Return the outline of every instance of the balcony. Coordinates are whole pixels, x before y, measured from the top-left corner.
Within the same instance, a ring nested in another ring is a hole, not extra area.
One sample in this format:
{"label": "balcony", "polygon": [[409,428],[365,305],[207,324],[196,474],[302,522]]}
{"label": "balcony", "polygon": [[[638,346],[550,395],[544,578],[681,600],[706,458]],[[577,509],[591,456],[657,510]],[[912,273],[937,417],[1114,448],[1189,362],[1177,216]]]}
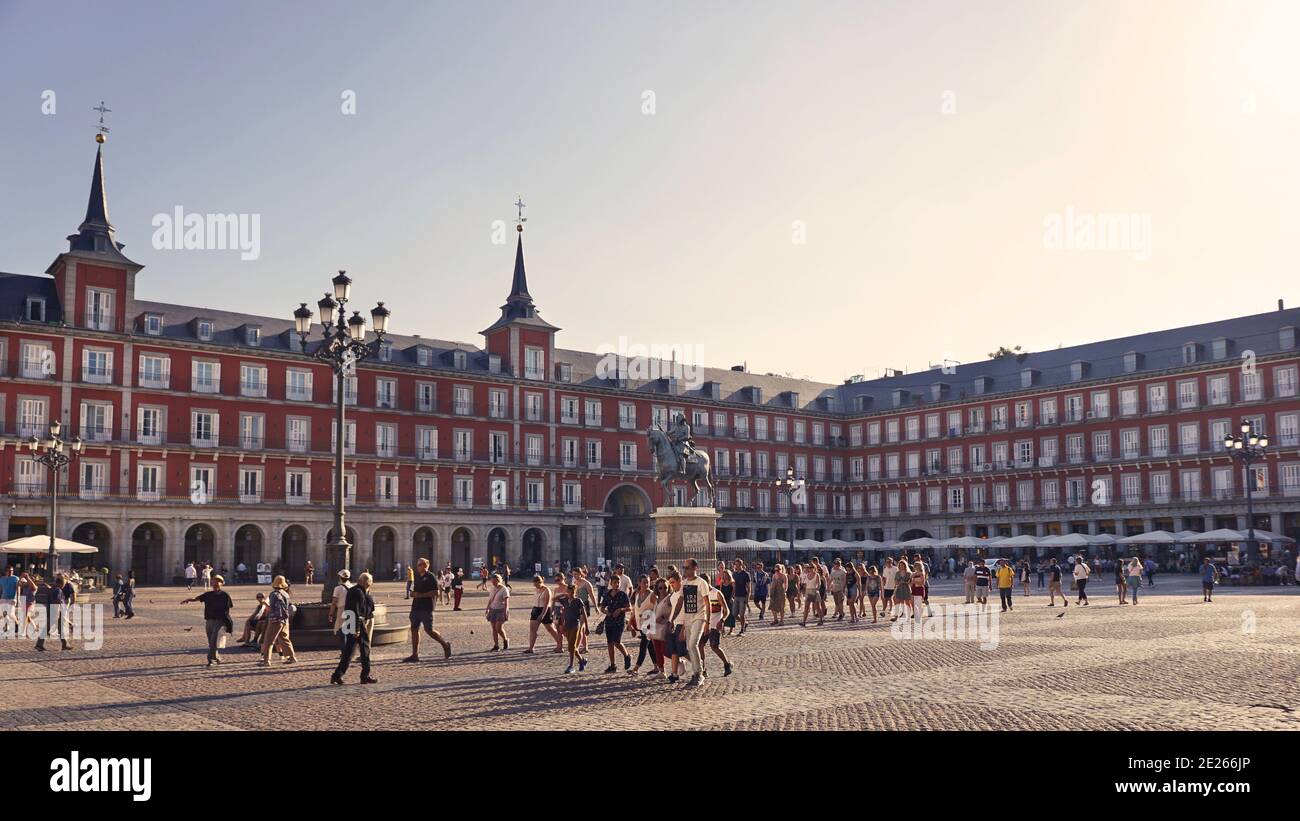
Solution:
{"label": "balcony", "polygon": [[256,504],[262,502],[262,493],[260,489],[254,490],[243,489],[239,495],[239,501],[243,504]]}
{"label": "balcony", "polygon": [[560,424],[575,426],[579,424],[578,418],[576,414],[569,414],[561,413]]}
{"label": "balcony", "polygon": [[304,402],[312,400],[312,393],[310,389],[302,386],[289,386],[286,390],[286,399],[289,401],[302,401]]}
{"label": "balcony", "polygon": [[619,428],[625,430],[631,430],[636,428],[636,422],[635,418],[621,417],[619,420]]}
{"label": "balcony", "polygon": [[381,507],[390,508],[398,507],[398,498],[396,494],[391,495],[380,495],[376,497],[376,504]]}
{"label": "balcony", "polygon": [[597,428],[601,427],[601,417],[598,415],[594,415],[589,414],[586,418],[586,422],[585,423],[587,427]]}
{"label": "balcony", "polygon": [[102,331],[110,331],[114,330],[114,323],[115,317],[111,312],[97,311],[84,313],[84,318],[83,326],[88,329]]}
{"label": "balcony", "polygon": [[566,512],[580,512],[582,509],[581,501],[577,500],[566,500],[563,504],[563,510]]}
{"label": "balcony", "polygon": [[219,392],[220,387],[219,378],[195,375],[192,380],[191,387],[192,392],[214,394]]}
{"label": "balcony", "polygon": [[377,442],[375,448],[375,456],[381,458],[395,458],[397,455],[397,448],[394,442]]}
{"label": "balcony", "polygon": [[103,500],[108,494],[108,487],[106,483],[97,483],[89,485],[82,485],[79,489],[79,497],[83,500]]}
{"label": "balcony", "polygon": [[436,445],[422,445],[417,448],[416,454],[418,459],[422,461],[430,461],[438,459],[438,449]]}
{"label": "balcony", "polygon": [[143,502],[155,502],[162,500],[162,495],[160,491],[156,489],[138,489],[136,496],[137,500]]}
{"label": "balcony", "polygon": [[81,382],[96,384],[110,384],[112,381],[112,371],[110,368],[97,366],[85,366],[82,370]]}
{"label": "balcony", "polygon": [[215,447],[218,443],[218,438],[216,434],[212,432],[204,432],[196,431],[191,434],[190,441],[190,445],[194,447]]}
{"label": "balcony", "polygon": [[432,496],[424,495],[417,495],[416,500],[416,507],[420,509],[430,509],[436,507],[436,501]]}
{"label": "balcony", "polygon": [[472,459],[472,452],[467,449],[459,448],[454,451],[453,459],[457,462],[470,462]]}
{"label": "balcony", "polygon": [[239,439],[239,443],[238,447],[243,450],[263,450],[265,443],[265,438],[259,433],[241,433]]}
{"label": "balcony", "polygon": [[310,501],[306,495],[300,494],[287,493],[286,496],[285,503],[291,505],[304,505],[309,503]]}
{"label": "balcony", "polygon": [[241,380],[240,387],[241,396],[257,398],[265,398],[267,394],[267,383],[262,380]]}
{"label": "balcony", "polygon": [[289,452],[298,453],[306,453],[310,451],[310,442],[308,438],[292,437],[286,441],[286,448]]}
{"label": "balcony", "polygon": [[52,352],[47,363],[43,361],[23,360],[20,367],[20,376],[25,379],[42,380],[53,380],[56,375],[56,370]]}
{"label": "balcony", "polygon": [[156,429],[152,430],[142,428],[137,430],[136,439],[137,444],[152,445],[162,445],[166,440],[166,435],[165,431]]}
{"label": "balcony", "polygon": [[[542,454],[538,452],[527,452],[525,459],[526,464],[530,466],[540,466],[542,463]],[[634,466],[631,468],[624,468],[627,469],[635,469]]]}
{"label": "balcony", "polygon": [[160,389],[165,390],[170,388],[170,380],[168,375],[147,375],[142,373],[138,380],[138,386],[145,389]]}
{"label": "balcony", "polygon": [[80,434],[84,442],[108,442],[112,440],[112,430],[106,426],[98,425],[92,425],[83,427]]}

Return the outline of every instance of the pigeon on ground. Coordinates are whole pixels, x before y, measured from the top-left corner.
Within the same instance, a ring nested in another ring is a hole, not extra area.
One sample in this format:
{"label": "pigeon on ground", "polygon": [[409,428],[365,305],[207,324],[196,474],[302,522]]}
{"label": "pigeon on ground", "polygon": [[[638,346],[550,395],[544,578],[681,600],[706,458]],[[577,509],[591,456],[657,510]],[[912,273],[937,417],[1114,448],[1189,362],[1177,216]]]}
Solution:
{"label": "pigeon on ground", "polygon": [[1065,612],[1061,612],[1063,613],[1060,613],[1055,617],[1059,619],[1064,617],[1065,616]]}

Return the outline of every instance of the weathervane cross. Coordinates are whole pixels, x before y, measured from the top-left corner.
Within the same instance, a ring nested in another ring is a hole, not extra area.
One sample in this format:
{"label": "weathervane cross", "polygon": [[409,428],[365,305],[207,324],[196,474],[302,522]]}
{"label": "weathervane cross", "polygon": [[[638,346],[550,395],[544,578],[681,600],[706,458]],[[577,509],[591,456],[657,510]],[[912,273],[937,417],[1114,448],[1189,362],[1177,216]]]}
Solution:
{"label": "weathervane cross", "polygon": [[517,222],[521,224],[527,220],[523,215],[523,210],[525,207],[521,197],[517,196],[517,200],[514,204],[518,210]]}
{"label": "weathervane cross", "polygon": [[102,99],[97,107],[92,107],[92,110],[100,112],[98,130],[102,133],[106,134],[109,133],[110,129],[104,125],[104,115],[112,111],[111,109],[106,107],[104,102]]}

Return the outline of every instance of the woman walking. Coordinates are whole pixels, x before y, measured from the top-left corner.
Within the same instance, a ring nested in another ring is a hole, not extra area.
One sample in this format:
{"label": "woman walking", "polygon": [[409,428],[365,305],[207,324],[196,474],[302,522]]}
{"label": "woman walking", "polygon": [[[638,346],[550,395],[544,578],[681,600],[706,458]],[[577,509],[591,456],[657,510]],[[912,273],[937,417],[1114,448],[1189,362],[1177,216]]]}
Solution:
{"label": "woman walking", "polygon": [[911,582],[912,606],[914,618],[917,613],[918,602],[925,606],[929,615],[934,615],[928,605],[928,567],[919,555],[913,557],[913,562],[910,567],[912,574]]}
{"label": "woman walking", "polygon": [[792,614],[800,607],[800,595],[802,568],[800,564],[795,564],[786,570],[787,576],[787,591],[786,599],[787,607]]}
{"label": "woman walking", "polygon": [[770,590],[770,611],[772,618],[771,626],[782,626],[786,608],[787,593],[790,580],[782,563],[775,566],[772,576]]}
{"label": "woman walking", "polygon": [[1116,589],[1120,605],[1127,604],[1127,584],[1125,567],[1123,561],[1115,561],[1114,568]]}
{"label": "woman walking", "polygon": [[665,677],[667,659],[669,654],[669,643],[672,630],[671,620],[673,605],[668,580],[661,577],[655,581],[653,588],[655,595],[655,600],[653,618],[654,627],[653,644],[657,659],[657,670],[661,678]]}
{"label": "woman walking", "polygon": [[1138,604],[1138,591],[1141,586],[1141,575],[1143,571],[1143,566],[1140,560],[1135,556],[1130,559],[1126,569],[1127,575],[1127,586],[1131,593],[1133,606]]}
{"label": "woman walking", "polygon": [[283,575],[278,575],[273,578],[269,604],[268,622],[261,646],[262,658],[258,666],[266,667],[270,665],[270,653],[273,648],[280,654],[285,656],[285,663],[293,663],[297,660],[290,636],[290,623],[293,612],[293,607],[288,583]]}
{"label": "woman walking", "polygon": [[39,629],[34,619],[36,601],[37,585],[28,572],[22,572],[19,581],[19,594],[21,598],[21,606],[23,615],[21,626],[22,638],[28,638],[27,627],[31,625],[33,634],[39,637]]}
{"label": "woman walking", "polygon": [[[867,567],[862,582],[863,595],[869,601],[872,612],[872,623],[878,622],[877,607],[880,601],[882,580],[875,565]],[[865,619],[865,605],[862,610],[862,614]]]}
{"label": "woman walking", "polygon": [[486,617],[491,627],[494,644],[492,651],[509,650],[509,640],[504,631],[505,623],[509,618],[508,609],[510,590],[503,582],[502,576],[498,573],[494,573],[489,578],[489,597],[486,609]]}
{"label": "woman walking", "polygon": [[631,626],[635,633],[639,634],[639,648],[636,662],[629,672],[630,675],[637,675],[648,654],[653,669],[650,674],[661,673],[660,662],[656,653],[655,640],[658,634],[655,613],[657,601],[656,591],[651,588],[648,576],[642,574],[638,579],[636,588],[633,593],[630,615]]}
{"label": "woman walking", "polygon": [[1019,566],[1019,577],[1022,584],[1023,595],[1027,597],[1030,595],[1031,579],[1031,570],[1030,563],[1027,558],[1022,560]]}
{"label": "woman walking", "polygon": [[1091,570],[1084,561],[1082,556],[1077,556],[1074,564],[1074,568],[1072,572],[1078,592],[1077,605],[1087,606],[1089,603],[1086,591],[1086,586],[1088,579],[1091,574]]}
{"label": "woman walking", "polygon": [[[906,559],[899,559],[896,567],[895,578],[894,605],[891,609],[891,613],[905,614],[910,612],[915,619],[915,612],[911,582],[913,576]],[[893,622],[898,620],[898,615],[893,615],[889,621]]]}
{"label": "woman walking", "polygon": [[535,602],[530,614],[529,641],[528,647],[523,653],[534,654],[534,648],[539,629],[544,626],[546,630],[556,642],[556,652],[560,652],[562,648],[561,637],[553,625],[554,619],[552,613],[552,591],[544,582],[542,576],[536,574],[533,578],[533,583],[535,590]]}
{"label": "woman walking", "polygon": [[850,560],[844,563],[845,575],[845,588],[844,595],[848,608],[851,623],[856,623],[858,619],[858,604],[860,585],[860,578],[855,564]]}

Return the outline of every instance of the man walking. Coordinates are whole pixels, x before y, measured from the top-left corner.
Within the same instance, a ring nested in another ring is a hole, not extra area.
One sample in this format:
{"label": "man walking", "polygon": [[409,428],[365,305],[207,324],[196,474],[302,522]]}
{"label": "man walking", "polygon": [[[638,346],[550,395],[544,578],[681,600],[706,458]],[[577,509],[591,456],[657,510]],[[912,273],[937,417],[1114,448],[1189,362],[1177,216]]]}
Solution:
{"label": "man walking", "polygon": [[739,626],[739,635],[743,635],[747,625],[746,618],[752,580],[750,574],[745,568],[744,560],[736,559],[733,564],[733,601],[729,604],[730,610]]}
{"label": "man walking", "polygon": [[375,605],[370,589],[374,580],[369,572],[364,572],[359,576],[357,585],[347,589],[343,607],[342,624],[343,644],[339,663],[330,680],[332,684],[342,685],[344,675],[347,671],[354,653],[359,650],[361,670],[360,683],[365,684],[378,683],[370,674],[371,663],[370,656],[371,635]]}
{"label": "man walking", "polygon": [[1214,587],[1219,581],[1220,577],[1217,569],[1208,556],[1204,558],[1200,571],[1203,593],[1203,603],[1212,603],[1212,595]]}
{"label": "man walking", "polygon": [[1003,613],[1012,609],[1012,594],[1016,573],[1010,562],[1002,559],[996,574],[1001,601],[1001,609]]}
{"label": "man walking", "polygon": [[835,558],[829,574],[829,591],[835,603],[835,620],[842,620],[844,615],[843,609],[846,580],[846,572],[840,558]]}
{"label": "man walking", "polygon": [[1063,607],[1068,607],[1068,599],[1064,595],[1062,589],[1062,570],[1058,560],[1054,557],[1051,561],[1048,571],[1048,589],[1050,600],[1049,607],[1055,607],[1055,596],[1060,595],[1062,599]]}
{"label": "man walking", "polygon": [[674,622],[679,614],[683,615],[686,629],[686,652],[694,673],[686,686],[695,687],[703,685],[703,664],[699,644],[707,626],[708,616],[708,596],[710,588],[709,582],[698,575],[698,563],[693,557],[684,562],[684,576],[681,589],[681,597],[674,610],[673,617]]}
{"label": "man walking", "polygon": [[1078,594],[1076,603],[1086,607],[1089,604],[1086,592],[1086,585],[1091,574],[1091,570],[1084,560],[1082,556],[1078,556],[1074,562],[1073,576],[1077,588]]}
{"label": "man walking", "polygon": [[233,623],[230,617],[230,612],[233,607],[232,598],[223,590],[224,578],[220,575],[216,575],[211,578],[212,589],[193,597],[182,600],[181,605],[197,601],[204,603],[205,629],[208,643],[207,666],[210,667],[221,662],[218,650],[220,634],[223,629],[229,634],[233,634]]}
{"label": "man walking", "polygon": [[184,570],[184,574],[187,581],[187,590],[193,588],[197,579],[197,573],[193,562],[188,562]]}
{"label": "man walking", "polygon": [[6,630],[9,622],[13,623],[15,630],[19,627],[20,622],[17,618],[18,580],[11,565],[4,569],[3,576],[0,576],[0,631]]}
{"label": "man walking", "polygon": [[965,593],[965,603],[970,604],[975,602],[976,586],[976,566],[974,561],[968,559],[962,572],[964,593]]}
{"label": "man walking", "polygon": [[437,594],[437,579],[429,570],[429,560],[421,557],[416,563],[416,575],[414,580],[410,616],[410,632],[412,652],[403,662],[419,662],[420,633],[422,629],[435,641],[442,645],[445,660],[451,656],[451,644],[433,629],[434,611],[434,598]]}

